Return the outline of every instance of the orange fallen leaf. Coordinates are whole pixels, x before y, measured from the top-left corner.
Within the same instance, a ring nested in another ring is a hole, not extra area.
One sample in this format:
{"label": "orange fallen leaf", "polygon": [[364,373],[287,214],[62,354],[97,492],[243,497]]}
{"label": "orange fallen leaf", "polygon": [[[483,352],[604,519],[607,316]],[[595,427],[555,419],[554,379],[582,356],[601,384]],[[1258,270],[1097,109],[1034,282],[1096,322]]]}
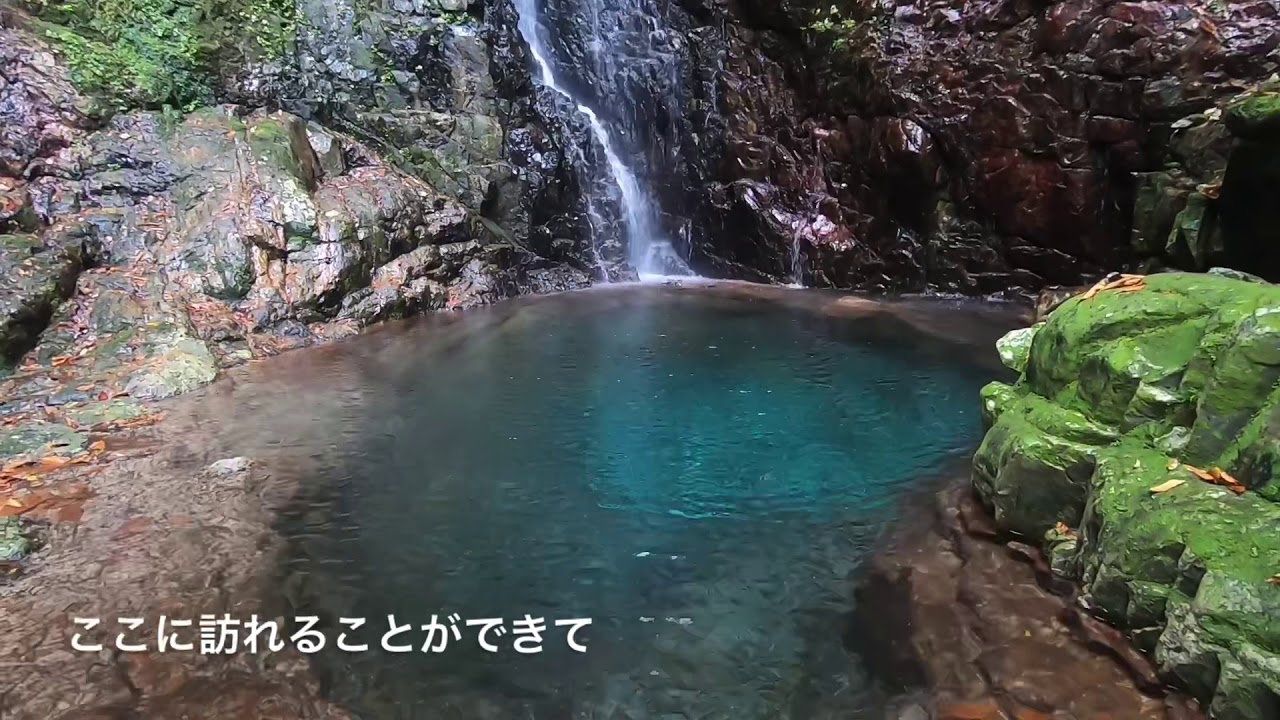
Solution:
{"label": "orange fallen leaf", "polygon": [[1146,288],[1144,276],[1128,274],[1111,274],[1099,281],[1083,294],[1082,299],[1086,301],[1091,299],[1101,292],[1111,290],[1118,292],[1135,292]]}
{"label": "orange fallen leaf", "polygon": [[1221,179],[1213,183],[1200,185],[1196,187],[1201,194],[1210,199],[1219,199],[1222,185]]}
{"label": "orange fallen leaf", "polygon": [[1208,471],[1186,464],[1186,468],[1202,481],[1224,487],[1237,495],[1242,495],[1248,490],[1245,486],[1229,474],[1220,468],[1216,467]]}
{"label": "orange fallen leaf", "polygon": [[1153,487],[1149,489],[1152,494],[1159,494],[1167,492],[1175,488],[1185,484],[1185,481],[1180,479],[1172,479]]}
{"label": "orange fallen leaf", "polygon": [[106,447],[106,444],[104,440],[97,440],[89,445],[89,451],[95,453],[99,453],[105,451]]}
{"label": "orange fallen leaf", "polygon": [[72,356],[62,355],[51,358],[51,366],[58,367],[64,365],[72,361],[75,358]]}
{"label": "orange fallen leaf", "polygon": [[1275,585],[1280,585],[1280,574],[1277,574],[1268,579],[1268,584]]}
{"label": "orange fallen leaf", "polygon": [[15,498],[8,498],[5,503],[6,506],[19,508],[23,507],[23,503]]}
{"label": "orange fallen leaf", "polygon": [[1215,467],[1211,472],[1214,479],[1214,483],[1225,487],[1237,495],[1241,495],[1248,491],[1246,487],[1232,476],[1220,468]]}
{"label": "orange fallen leaf", "polygon": [[1209,472],[1190,465],[1185,465],[1186,469],[1201,480],[1208,481],[1213,481],[1213,475]]}
{"label": "orange fallen leaf", "polygon": [[36,464],[39,469],[46,470],[56,469],[64,466],[72,462],[72,458],[61,456],[51,455],[40,458]]}
{"label": "orange fallen leaf", "polygon": [[1059,522],[1055,525],[1055,529],[1058,533],[1067,537],[1076,537],[1077,533],[1063,522]]}

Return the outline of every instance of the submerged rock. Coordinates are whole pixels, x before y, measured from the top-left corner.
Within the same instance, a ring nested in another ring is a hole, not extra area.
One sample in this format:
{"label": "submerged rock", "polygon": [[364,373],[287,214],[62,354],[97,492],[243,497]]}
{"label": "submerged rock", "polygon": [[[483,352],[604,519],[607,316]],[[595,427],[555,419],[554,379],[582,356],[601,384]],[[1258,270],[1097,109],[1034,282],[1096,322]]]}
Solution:
{"label": "submerged rock", "polygon": [[[1014,386],[996,383],[984,390],[984,410],[995,419],[974,459],[973,485],[1002,528],[1045,541],[1054,569],[1083,582],[1085,603],[1106,620],[1128,631],[1140,648],[1152,655],[1164,677],[1189,689],[1219,718],[1261,720],[1280,712],[1280,593],[1274,581],[1280,573],[1280,481],[1280,287],[1222,276],[1173,273],[1147,276],[1145,289],[1127,293],[1104,291],[1091,298],[1077,296],[1055,309],[1034,336],[1024,371]],[[1219,468],[1241,483],[1240,493],[1199,479],[1192,470]],[[1069,541],[1053,530],[1059,524],[1078,529],[1079,539]]]}
{"label": "submerged rock", "polygon": [[888,538],[888,545],[859,571],[855,605],[845,644],[867,658],[869,667],[890,692],[923,688],[931,714],[909,709],[907,717],[938,718],[1124,718],[1128,720],[1186,720],[1203,716],[1186,708],[1187,699],[1152,681],[1151,662],[1124,647],[1124,637],[1082,614],[1070,596],[1058,596],[1046,589],[1045,569],[1015,550],[1017,543],[1005,543],[991,531],[990,520],[969,492],[958,486],[939,494],[928,523],[912,522]]}
{"label": "submerged rock", "polygon": [[30,549],[30,541],[23,535],[20,521],[15,517],[0,517],[0,562],[15,562],[26,556]]}
{"label": "submerged rock", "polygon": [[52,454],[71,456],[83,451],[89,443],[86,436],[65,425],[41,420],[29,420],[10,427],[0,428],[0,458],[19,459],[17,458],[36,459],[43,455]]}

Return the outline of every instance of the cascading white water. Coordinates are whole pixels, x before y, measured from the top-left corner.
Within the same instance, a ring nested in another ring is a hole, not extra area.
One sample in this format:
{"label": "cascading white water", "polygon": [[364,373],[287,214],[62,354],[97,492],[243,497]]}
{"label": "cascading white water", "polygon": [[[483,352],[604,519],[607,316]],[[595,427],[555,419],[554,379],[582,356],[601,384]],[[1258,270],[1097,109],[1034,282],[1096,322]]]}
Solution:
{"label": "cascading white water", "polygon": [[515,0],[514,4],[519,17],[518,26],[538,69],[540,82],[566,99],[586,120],[596,142],[604,154],[610,172],[620,194],[620,203],[626,225],[628,260],[642,279],[672,275],[693,275],[668,241],[661,236],[651,200],[638,181],[636,176],[621,158],[615,148],[607,129],[595,111],[572,95],[558,80],[551,64],[551,56],[545,44],[540,28],[535,0]]}

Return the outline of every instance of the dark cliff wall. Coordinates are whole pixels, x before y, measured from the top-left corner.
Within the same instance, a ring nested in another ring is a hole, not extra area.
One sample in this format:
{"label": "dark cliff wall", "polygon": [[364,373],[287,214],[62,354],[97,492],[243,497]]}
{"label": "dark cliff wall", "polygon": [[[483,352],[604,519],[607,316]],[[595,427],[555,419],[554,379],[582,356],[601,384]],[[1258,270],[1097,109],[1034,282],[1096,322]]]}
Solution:
{"label": "dark cliff wall", "polygon": [[[788,279],[790,246],[799,240],[806,284],[875,289],[941,289],[974,294],[1073,283],[1094,273],[1144,259],[1129,243],[1136,173],[1162,169],[1168,160],[1173,123],[1187,115],[1205,110],[1280,67],[1280,5],[1270,0],[1238,2],[1107,2],[1103,0],[955,2],[913,0],[850,3],[744,0],[722,3],[687,0],[683,5],[724,43],[718,126],[698,169],[713,180],[703,187],[693,250],[694,264],[705,272],[774,281]],[[1237,253],[1234,262],[1248,264],[1249,252]]]}

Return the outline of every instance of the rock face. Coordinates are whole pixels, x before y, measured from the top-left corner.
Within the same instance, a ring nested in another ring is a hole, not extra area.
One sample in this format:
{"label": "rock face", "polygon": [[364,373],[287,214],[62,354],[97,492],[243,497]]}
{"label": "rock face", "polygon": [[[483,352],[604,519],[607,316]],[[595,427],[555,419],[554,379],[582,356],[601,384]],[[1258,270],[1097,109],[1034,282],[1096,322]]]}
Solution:
{"label": "rock face", "polygon": [[[940,290],[982,294],[1076,284],[1100,271],[1148,259],[1186,270],[1225,265],[1274,278],[1274,189],[1274,127],[1267,100],[1234,112],[1211,133],[1181,119],[1209,110],[1280,67],[1280,12],[1270,0],[1232,2],[927,2],[923,0],[547,0],[536,5],[562,79],[607,125],[617,152],[659,204],[658,230],[703,275],[869,290]],[[581,113],[531,77],[532,62],[512,0],[227,0],[220,12],[259,23],[247,34],[239,22],[183,29],[182,37],[214,35],[218,51],[177,79],[199,80],[181,99],[280,109],[347,134],[477,216],[498,236],[600,279],[630,277],[617,189]],[[81,121],[73,93],[59,85],[59,111],[5,152],[16,157],[75,131]],[[97,47],[59,31],[53,35],[62,48]],[[339,154],[318,137],[315,152],[332,167]],[[94,57],[87,70],[118,64],[118,57]],[[155,8],[171,0],[125,0],[125,5]]]}
{"label": "rock face", "polygon": [[[1213,274],[1168,273],[1148,276],[1145,289],[1128,293],[1105,292],[1066,301],[1036,328],[1025,358],[1010,364],[1022,372],[1016,386],[994,383],[983,390],[984,410],[992,425],[974,459],[973,484],[1002,529],[1043,541],[1056,571],[1082,582],[1087,607],[1129,633],[1140,648],[1152,655],[1163,676],[1210,704],[1211,716],[1225,720],[1263,720],[1280,712],[1280,494],[1280,287]],[[1239,481],[1238,492],[1195,475],[1216,468]]]}
{"label": "rock face", "polygon": [[0,50],[13,59],[15,81],[5,85],[6,143],[2,149],[13,176],[5,179],[6,199],[16,208],[0,226],[3,296],[0,320],[0,355],[11,363],[33,348],[35,363],[66,355],[114,365],[132,353],[160,359],[163,367],[125,382],[136,395],[164,396],[209,379],[216,365],[233,364],[259,353],[347,333],[366,323],[418,310],[473,306],[521,294],[583,287],[591,280],[581,272],[544,258],[498,234],[461,201],[456,187],[445,192],[384,162],[375,152],[352,138],[289,114],[224,105],[179,116],[147,112],[118,114],[101,124],[68,113],[81,105],[49,49],[35,37],[18,30],[0,29]]}
{"label": "rock face", "polygon": [[1273,79],[1230,101],[1175,122],[1169,146],[1170,164],[1167,169],[1137,174],[1137,189],[1133,220],[1132,251],[1139,257],[1149,258],[1148,267],[1172,266],[1200,270],[1222,265],[1273,281],[1280,280],[1280,256],[1275,239],[1280,236],[1280,206],[1275,201],[1274,191],[1280,178],[1280,82]]}
{"label": "rock face", "polygon": [[1266,77],[1280,66],[1275,3],[1114,3],[1085,0],[1046,3],[810,2],[757,3],[746,0],[732,4],[724,57],[723,144],[701,217],[710,225],[695,240],[695,262],[721,272],[774,280],[787,275],[789,248],[798,241],[807,283],[820,285],[949,289],[969,293],[1076,283],[1099,268],[1112,268],[1131,257],[1128,240],[1135,185],[1132,173],[1163,169],[1172,124],[1239,91],[1240,83]]}

